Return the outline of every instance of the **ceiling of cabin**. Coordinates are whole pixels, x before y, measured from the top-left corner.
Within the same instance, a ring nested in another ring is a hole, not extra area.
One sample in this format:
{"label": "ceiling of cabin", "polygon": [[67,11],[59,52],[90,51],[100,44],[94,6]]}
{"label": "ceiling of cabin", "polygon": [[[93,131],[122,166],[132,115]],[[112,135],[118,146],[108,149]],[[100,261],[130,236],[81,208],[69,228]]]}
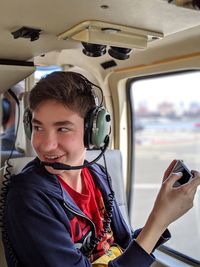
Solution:
{"label": "ceiling of cabin", "polygon": [[[77,66],[93,72],[100,70],[103,76],[113,68],[118,69],[131,66],[146,64],[160,60],[164,58],[182,55],[189,53],[199,52],[200,44],[200,10],[177,6],[173,3],[168,3],[168,0],[62,0],[5,0],[7,1],[0,0],[0,64],[4,60],[30,61],[34,60],[35,65],[50,65],[54,64],[70,66]],[[147,31],[157,32],[163,35],[162,39],[149,42],[147,48],[143,49],[134,49],[128,60],[114,60],[115,65],[106,70],[101,65],[105,63],[112,64],[113,58],[108,53],[98,58],[87,57],[82,52],[82,46],[80,41],[76,41],[71,38],[64,40],[59,39],[58,35],[85,21],[93,21],[91,20],[99,21],[141,29]],[[40,30],[39,39],[33,41],[29,38],[14,38],[12,33],[24,26]],[[5,70],[3,66],[3,73],[0,69],[0,75],[2,90],[10,85],[10,79],[16,82],[26,73],[34,71],[32,67],[28,70],[24,71],[24,67],[20,70],[23,74],[16,78],[14,70],[12,79],[8,78],[4,73],[11,73],[9,68]]]}
{"label": "ceiling of cabin", "polygon": [[[163,33],[164,38],[175,33],[200,25],[200,11],[188,9],[182,7],[178,7],[163,0],[111,0],[98,0],[94,1],[88,0],[41,0],[43,1],[36,0],[32,1],[22,0],[8,0],[1,1],[0,16],[0,58],[20,60],[27,60],[33,57],[47,52],[53,50],[58,50],[66,48],[74,48],[80,46],[79,42],[71,40],[58,40],[57,35],[63,32],[85,20],[97,20],[120,24],[124,25]],[[41,29],[40,39],[32,42],[29,39],[25,38],[14,39],[11,33],[23,26],[32,27],[32,28]]]}

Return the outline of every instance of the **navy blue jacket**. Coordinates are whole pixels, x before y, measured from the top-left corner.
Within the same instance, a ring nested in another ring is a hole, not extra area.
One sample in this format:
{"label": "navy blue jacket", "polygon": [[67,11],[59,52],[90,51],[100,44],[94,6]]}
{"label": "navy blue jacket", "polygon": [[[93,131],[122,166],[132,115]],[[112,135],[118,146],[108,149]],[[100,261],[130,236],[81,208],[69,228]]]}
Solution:
{"label": "navy blue jacket", "polygon": [[[70,218],[73,213],[77,214],[81,216],[85,216],[75,203],[68,193],[63,190],[56,176],[47,172],[45,168],[40,163],[39,159],[37,158],[26,165],[20,174],[11,177],[5,212],[5,223],[9,240],[15,253],[20,260],[21,266],[32,267],[89,267],[91,264],[87,257],[82,254],[80,250],[73,242],[71,238]],[[148,254],[138,245],[134,239],[135,237],[123,219],[116,201],[114,199],[113,208],[112,226],[115,242],[125,249],[124,253],[114,260],[109,262],[109,267],[129,267],[131,266],[146,267],[151,265],[155,259],[153,255]],[[110,191],[103,167],[94,163],[89,169],[96,184],[101,190],[105,202]],[[7,262],[9,267],[14,267],[10,250],[4,241]],[[166,231],[160,239],[157,246],[169,239],[169,233]],[[93,234],[95,234],[95,228],[92,223]]]}

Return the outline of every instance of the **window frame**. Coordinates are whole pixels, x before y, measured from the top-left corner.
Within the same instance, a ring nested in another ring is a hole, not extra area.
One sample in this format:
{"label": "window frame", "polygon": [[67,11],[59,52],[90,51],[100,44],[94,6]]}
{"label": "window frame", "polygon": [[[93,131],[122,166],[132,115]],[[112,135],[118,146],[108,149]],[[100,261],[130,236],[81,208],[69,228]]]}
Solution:
{"label": "window frame", "polygon": [[[126,90],[128,110],[128,114],[130,130],[129,138],[130,146],[129,157],[130,155],[130,162],[128,167],[130,175],[129,176],[127,180],[127,201],[129,217],[130,220],[131,214],[131,210],[133,206],[134,195],[135,179],[134,175],[135,165],[135,136],[136,132],[134,126],[134,122],[136,117],[135,114],[134,105],[134,101],[130,100],[133,99],[133,93],[131,89],[131,88],[135,82],[153,78],[172,76],[179,74],[191,73],[198,72],[200,73],[200,69],[187,69],[189,70],[171,71],[164,73],[149,74],[144,76],[139,76],[131,78],[128,79],[126,83]],[[199,266],[200,262],[200,260],[198,260],[185,254],[178,251],[166,245],[161,245],[157,250],[162,252],[170,256],[172,256],[181,261],[190,264],[192,264],[192,266]]]}

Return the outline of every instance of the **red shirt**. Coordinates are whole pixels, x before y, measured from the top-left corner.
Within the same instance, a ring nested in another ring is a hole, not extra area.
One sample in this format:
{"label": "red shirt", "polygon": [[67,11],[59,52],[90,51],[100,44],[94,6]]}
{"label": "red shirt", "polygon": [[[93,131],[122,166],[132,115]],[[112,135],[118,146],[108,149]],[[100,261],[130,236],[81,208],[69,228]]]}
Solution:
{"label": "red shirt", "polygon": [[[61,177],[58,177],[60,182],[62,186],[70,195],[73,199],[77,205],[88,218],[96,225],[97,236],[103,228],[103,223],[102,221],[104,217],[105,208],[101,192],[96,186],[88,169],[83,167],[81,174],[85,188],[84,193],[79,193],[71,188],[68,184],[63,181]],[[85,219],[79,216],[74,216],[74,218],[70,221],[72,233],[72,239],[74,243],[82,243],[90,231],[91,227]],[[109,248],[111,243],[113,243],[113,238],[112,231],[109,231],[104,237],[101,242],[99,242],[96,248],[93,252],[92,258],[91,262],[97,258],[105,253]]]}

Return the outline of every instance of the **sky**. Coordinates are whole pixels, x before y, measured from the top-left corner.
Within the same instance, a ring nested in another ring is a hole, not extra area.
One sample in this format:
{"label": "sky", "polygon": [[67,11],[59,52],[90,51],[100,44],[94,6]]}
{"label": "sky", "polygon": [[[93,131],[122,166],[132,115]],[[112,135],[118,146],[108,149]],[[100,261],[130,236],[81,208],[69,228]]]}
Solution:
{"label": "sky", "polygon": [[37,70],[35,72],[35,78],[38,80],[42,77],[48,74],[49,74],[54,71],[59,71],[62,69],[58,66],[55,66],[53,65],[51,66],[37,67]]}
{"label": "sky", "polygon": [[180,105],[182,102],[186,107],[192,102],[200,102],[200,72],[190,72],[192,73],[187,73],[162,77],[158,78],[150,79],[143,80],[135,82],[132,86],[134,101],[136,109],[139,103],[144,102],[142,103],[148,102],[148,108],[154,110],[158,103],[163,102],[169,102]]}

